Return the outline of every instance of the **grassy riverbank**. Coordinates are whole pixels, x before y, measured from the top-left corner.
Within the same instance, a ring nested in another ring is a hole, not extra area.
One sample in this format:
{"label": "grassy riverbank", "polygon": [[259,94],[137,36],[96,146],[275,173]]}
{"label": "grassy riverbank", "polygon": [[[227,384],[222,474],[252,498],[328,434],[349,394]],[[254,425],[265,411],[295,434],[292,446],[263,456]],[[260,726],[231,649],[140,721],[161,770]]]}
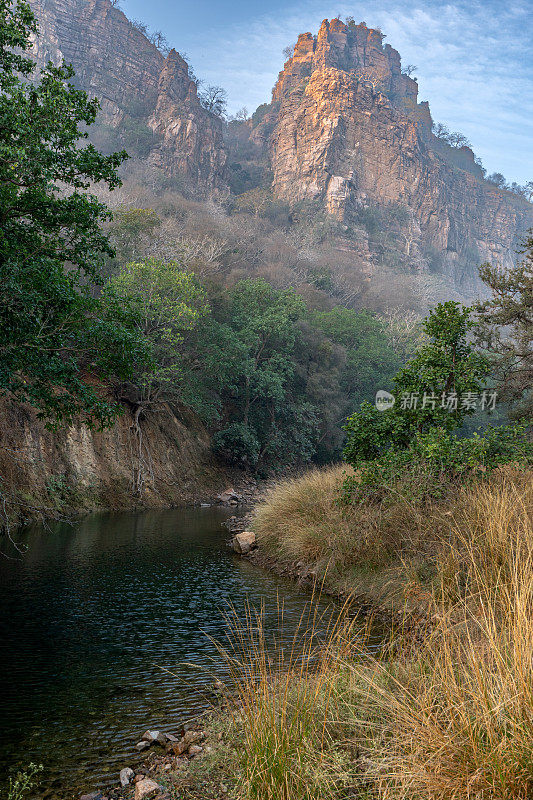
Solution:
{"label": "grassy riverbank", "polygon": [[341,617],[318,648],[315,639],[316,619],[304,619],[293,648],[284,646],[274,657],[268,649],[260,615],[230,620],[231,643],[226,652],[234,674],[237,698],[230,711],[215,717],[213,744],[190,768],[190,780],[208,781],[209,797],[228,796],[250,800],[326,800],[386,798],[409,800],[529,799],[533,791],[533,493],[532,472],[508,468],[479,483],[424,507],[405,503],[391,508],[343,510],[336,504],[334,488],[343,469],[335,467],[274,488],[257,513],[256,526],[260,546],[289,563],[297,560],[327,583],[359,591],[375,580],[381,597],[403,598],[425,612],[426,626],[416,633],[394,632],[389,646],[377,657],[367,647],[360,630]]}
{"label": "grassy riverbank", "polygon": [[258,540],[260,557],[297,576],[315,580],[318,586],[340,593],[368,600],[372,605],[424,613],[434,601],[434,591],[441,586],[454,593],[450,584],[461,565],[454,564],[458,552],[484,535],[493,539],[487,559],[503,557],[494,552],[503,535],[500,528],[506,526],[502,506],[513,508],[515,495],[522,498],[529,507],[533,501],[533,471],[507,466],[492,473],[489,480],[466,486],[449,485],[440,499],[412,500],[400,485],[375,503],[345,504],[340,502],[340,487],[345,476],[353,474],[352,469],[343,464],[306,473],[296,480],[282,481],[273,487],[256,510],[253,525]]}

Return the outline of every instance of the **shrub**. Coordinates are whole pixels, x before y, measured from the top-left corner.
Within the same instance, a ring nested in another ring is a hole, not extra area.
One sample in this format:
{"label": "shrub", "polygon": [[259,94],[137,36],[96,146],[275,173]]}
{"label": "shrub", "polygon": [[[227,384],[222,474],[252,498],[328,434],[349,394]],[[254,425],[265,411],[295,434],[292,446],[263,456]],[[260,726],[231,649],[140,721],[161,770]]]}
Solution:
{"label": "shrub", "polygon": [[427,340],[394,378],[395,405],[382,414],[367,403],[363,404],[360,411],[349,417],[346,424],[347,438],[344,458],[355,467],[367,459],[377,457],[390,448],[399,449],[408,448],[413,438],[434,428],[444,428],[448,433],[459,427],[476,409],[460,401],[463,396],[480,396],[488,369],[486,358],[469,342],[469,332],[473,326],[470,309],[452,301],[437,305],[425,320],[423,325]]}
{"label": "shrub", "polygon": [[15,777],[8,780],[7,800],[24,800],[27,796],[31,789],[35,788],[35,778],[43,770],[43,766],[30,763],[26,771],[19,771]]}
{"label": "shrub", "polygon": [[357,477],[349,477],[344,481],[342,495],[345,502],[363,502],[388,500],[395,503],[400,495],[411,501],[443,497],[460,484],[481,477],[497,467],[510,462],[525,465],[533,463],[533,444],[526,440],[524,428],[519,426],[503,426],[499,428],[488,428],[481,436],[477,434],[470,438],[461,438],[440,428],[433,428],[427,433],[418,433],[406,449],[391,448],[378,459],[363,464]]}

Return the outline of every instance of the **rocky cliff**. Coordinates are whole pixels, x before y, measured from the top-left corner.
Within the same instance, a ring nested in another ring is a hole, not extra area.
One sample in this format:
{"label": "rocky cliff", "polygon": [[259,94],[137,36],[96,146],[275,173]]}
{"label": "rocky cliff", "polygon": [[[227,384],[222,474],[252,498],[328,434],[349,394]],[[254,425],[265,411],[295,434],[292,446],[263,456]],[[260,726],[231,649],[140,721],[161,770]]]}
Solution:
{"label": "rocky cliff", "polygon": [[188,65],[174,49],[166,57],[126,17],[120,9],[107,0],[30,0],[39,23],[39,35],[34,42],[34,53],[39,67],[50,61],[57,65],[64,61],[73,65],[76,73],[75,83],[101,101],[101,122],[118,129],[131,116],[149,126],[155,135],[147,160],[162,168],[168,175],[181,178],[200,196],[208,196],[224,188],[223,174],[226,156],[223,144],[221,120],[204,109],[198,100],[196,83],[190,78]]}
{"label": "rocky cliff", "polygon": [[[253,163],[248,185],[258,185],[253,175],[273,175],[273,197],[292,205],[301,202],[328,212],[342,226],[340,246],[345,260],[351,256],[356,271],[370,279],[388,267],[408,273],[436,273],[447,281],[444,294],[456,286],[462,295],[478,292],[477,268],[484,261],[511,267],[518,238],[533,222],[532,204],[487,182],[469,147],[452,147],[433,134],[429,104],[418,102],[418,82],[403,72],[399,53],[383,41],[382,32],[336,19],[324,20],[317,35],[301,34],[275,85],[271,102],[241,126],[250,144],[263,154],[261,167]],[[139,123],[152,137],[141,157],[202,198],[226,193],[231,170],[227,170],[221,120],[201,106],[187,63],[174,49],[166,56],[109,0],[30,0],[40,22],[40,34],[35,43],[35,54],[40,66],[48,61],[73,63],[78,84],[102,100],[102,122],[116,130],[129,129],[136,137]]]}
{"label": "rocky cliff", "polygon": [[399,53],[389,45],[384,45],[382,32],[336,19],[324,20],[316,37],[309,33],[300,34],[292,57],[286,63],[273,90],[272,103],[251,136],[268,147],[275,196],[288,202],[315,200],[348,226],[361,217],[361,209],[375,206],[403,208],[404,217],[398,233],[398,247],[418,269],[427,269],[431,256],[439,255],[441,267],[458,284],[474,284],[478,264],[486,260],[509,267],[513,262],[517,236],[533,223],[532,205],[522,198],[487,183],[469,147],[455,148],[433,136],[429,105],[417,102],[418,83],[402,71]]}

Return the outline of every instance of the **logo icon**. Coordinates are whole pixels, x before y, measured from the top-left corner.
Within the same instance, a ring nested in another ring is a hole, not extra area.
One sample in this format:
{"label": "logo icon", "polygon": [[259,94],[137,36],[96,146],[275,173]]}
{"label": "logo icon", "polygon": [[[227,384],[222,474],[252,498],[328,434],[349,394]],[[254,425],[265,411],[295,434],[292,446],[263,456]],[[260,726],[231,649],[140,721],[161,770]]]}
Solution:
{"label": "logo icon", "polygon": [[385,411],[393,407],[395,402],[395,397],[387,391],[382,390],[378,390],[376,394],[375,401],[375,405],[378,411]]}

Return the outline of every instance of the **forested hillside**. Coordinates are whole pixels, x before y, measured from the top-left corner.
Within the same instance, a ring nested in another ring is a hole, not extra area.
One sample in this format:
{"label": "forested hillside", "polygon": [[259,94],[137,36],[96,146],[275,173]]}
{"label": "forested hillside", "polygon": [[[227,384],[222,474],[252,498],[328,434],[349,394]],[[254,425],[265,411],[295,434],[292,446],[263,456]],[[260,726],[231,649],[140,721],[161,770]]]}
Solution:
{"label": "forested hillside", "polygon": [[[185,416],[210,437],[210,457],[218,469],[239,468],[264,477],[308,464],[335,461],[343,450],[345,419],[379,390],[392,390],[394,373],[426,342],[421,317],[436,301],[458,297],[458,281],[420,261],[422,228],[405,238],[413,223],[412,209],[392,196],[341,210],[302,190],[291,196],[281,186],[273,144],[286,89],[293,101],[311,75],[344,68],[360,55],[361,26],[338,22],[323,26],[318,40],[304,36],[276,86],[274,103],[251,116],[223,122],[223,96],[216,87],[199,93],[195,76],[175,50],[164,57],[145,34],[107,1],[84,3],[75,18],[69,5],[49,5],[34,16],[25,2],[4,9],[2,95],[4,126],[3,332],[2,389],[8,400],[28,404],[49,429],[72,427],[79,439],[91,426],[112,429],[118,414],[129,438],[128,451],[121,449],[121,474],[131,473],[131,497],[147,501],[158,480],[152,465],[155,445],[146,432]],[[368,32],[370,58],[377,59],[391,83],[392,100],[360,84],[365,99],[386,114],[416,91],[412,80],[399,72],[399,57]],[[103,28],[120,32],[118,54],[136,42],[147,57],[131,59],[121,82],[110,60],[96,63],[91,88],[103,96],[91,98],[79,86],[88,80],[87,48],[98,47]],[[48,451],[45,481],[70,485],[80,478],[67,453],[56,475]],[[530,209],[526,199],[499,191],[500,207]],[[64,46],[81,71],[62,63],[64,26],[74,27]],[[482,275],[497,290],[495,275],[487,265]],[[136,116],[134,100],[143,92],[144,111]],[[476,178],[481,192],[490,191],[481,173]],[[380,246],[370,253],[367,234]],[[394,260],[400,237],[406,247]],[[18,441],[27,443],[27,432],[21,429]],[[226,149],[232,156],[225,172]],[[267,132],[274,137],[265,151]]]}

